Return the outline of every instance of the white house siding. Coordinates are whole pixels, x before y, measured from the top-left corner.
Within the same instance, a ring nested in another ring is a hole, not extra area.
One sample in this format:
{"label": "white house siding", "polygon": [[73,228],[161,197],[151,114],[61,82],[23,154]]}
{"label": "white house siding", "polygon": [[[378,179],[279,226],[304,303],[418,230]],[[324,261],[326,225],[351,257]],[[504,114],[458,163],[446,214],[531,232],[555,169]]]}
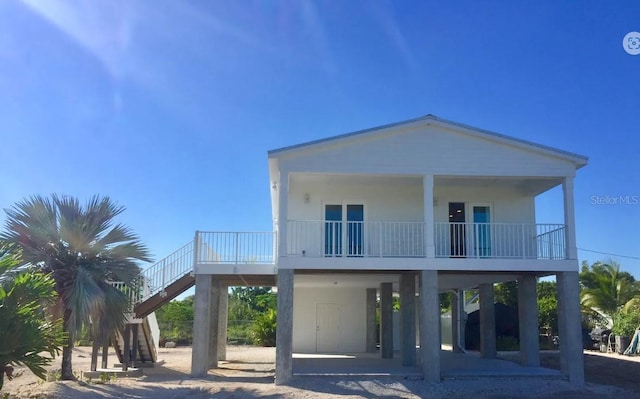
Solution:
{"label": "white house siding", "polygon": [[[403,184],[393,184],[394,177],[380,177],[377,181],[371,178],[360,178],[356,176],[341,176],[335,175],[319,181],[312,178],[306,181],[304,177],[293,176],[290,182],[288,220],[324,220],[323,208],[324,204],[365,204],[365,220],[376,221],[424,221],[424,206],[422,182],[415,184],[408,183],[409,179],[396,178]],[[436,222],[448,222],[448,202],[463,202],[471,204],[489,204],[492,208],[492,223],[535,223],[535,197],[524,194],[514,187],[493,187],[480,185],[472,188],[460,186],[434,186],[434,217]]]}
{"label": "white house siding", "polygon": [[373,173],[386,174],[488,176],[575,176],[575,165],[568,160],[538,152],[463,133],[452,129],[430,125],[424,125],[410,130],[402,131],[400,127],[384,130],[376,135],[356,136],[278,154],[280,171],[285,173],[292,172],[340,173],[364,174]]}
{"label": "white house siding", "polygon": [[336,304],[339,308],[339,339],[337,343],[337,351],[341,353],[352,353],[365,352],[366,348],[366,289],[353,287],[343,288],[329,288],[295,287],[294,292],[293,331],[293,351],[300,353],[316,353],[316,310],[318,304]]}
{"label": "white house siding", "polygon": [[[330,176],[319,181],[312,178],[307,181],[302,177],[297,179],[294,175],[290,184],[288,218],[290,220],[324,220],[323,208],[324,204],[365,204],[365,220],[382,221],[420,221],[424,220],[422,180],[414,179],[414,185],[407,179],[398,178],[399,184],[393,184],[394,178],[390,177],[368,178],[359,178],[355,176]],[[309,203],[305,203],[305,195],[308,195]]]}
{"label": "white house siding", "polygon": [[[536,223],[535,216],[535,197],[523,194],[515,188],[505,187],[475,187],[471,188],[450,186],[446,187],[440,187],[436,186],[434,189],[434,197],[437,202],[434,206],[434,220],[437,222],[449,222],[449,202],[463,202],[469,204],[491,205],[491,223]],[[467,209],[467,222],[472,222],[470,209]]]}

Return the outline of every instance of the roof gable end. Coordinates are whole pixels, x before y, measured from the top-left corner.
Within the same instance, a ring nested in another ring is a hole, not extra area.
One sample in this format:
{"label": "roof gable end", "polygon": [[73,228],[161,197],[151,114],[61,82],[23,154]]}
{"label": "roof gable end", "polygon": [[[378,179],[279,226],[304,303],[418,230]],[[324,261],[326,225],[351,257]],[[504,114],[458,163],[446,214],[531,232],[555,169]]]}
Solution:
{"label": "roof gable end", "polygon": [[509,146],[571,161],[579,168],[586,165],[589,159],[585,156],[540,144],[494,132],[443,119],[431,114],[421,117],[412,119],[353,132],[272,150],[268,152],[269,158],[276,158],[282,155],[293,154],[310,150],[322,148],[360,140],[368,139],[387,134],[400,134],[404,131],[431,125],[446,129],[450,129],[460,133]]}

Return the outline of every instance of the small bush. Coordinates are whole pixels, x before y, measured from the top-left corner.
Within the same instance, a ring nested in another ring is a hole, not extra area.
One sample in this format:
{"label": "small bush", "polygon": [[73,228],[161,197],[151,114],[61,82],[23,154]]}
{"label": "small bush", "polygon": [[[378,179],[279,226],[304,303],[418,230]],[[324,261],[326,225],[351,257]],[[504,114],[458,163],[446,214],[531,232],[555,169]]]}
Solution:
{"label": "small bush", "polygon": [[629,337],[633,336],[636,329],[640,327],[640,309],[634,308],[625,311],[624,310],[617,313],[614,317],[614,322],[613,326],[612,331],[615,335],[621,336],[625,336]]}
{"label": "small bush", "polygon": [[254,342],[253,333],[253,321],[247,320],[241,321],[229,321],[227,329],[227,337],[228,341],[235,344],[248,345],[252,344]]}
{"label": "small bush", "polygon": [[275,309],[268,309],[257,317],[252,326],[253,338],[254,344],[267,347],[275,346],[276,342],[276,336],[277,314]]}

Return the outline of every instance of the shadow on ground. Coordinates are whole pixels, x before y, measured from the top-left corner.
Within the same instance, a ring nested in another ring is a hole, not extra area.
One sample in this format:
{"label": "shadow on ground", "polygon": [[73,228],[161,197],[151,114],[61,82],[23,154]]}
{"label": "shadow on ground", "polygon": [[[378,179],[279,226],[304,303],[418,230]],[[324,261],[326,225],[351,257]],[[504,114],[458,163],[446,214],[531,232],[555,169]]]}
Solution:
{"label": "shadow on ground", "polygon": [[[610,357],[601,356],[587,351],[584,356],[585,364],[585,378],[587,382],[594,384],[612,385],[630,391],[638,392],[638,396],[640,396],[640,362],[630,360],[632,359],[624,355]],[[541,355],[541,366],[543,367],[560,370],[560,358],[558,352],[543,352]],[[517,352],[512,354],[504,354],[500,357],[509,360],[516,361],[518,354]]]}

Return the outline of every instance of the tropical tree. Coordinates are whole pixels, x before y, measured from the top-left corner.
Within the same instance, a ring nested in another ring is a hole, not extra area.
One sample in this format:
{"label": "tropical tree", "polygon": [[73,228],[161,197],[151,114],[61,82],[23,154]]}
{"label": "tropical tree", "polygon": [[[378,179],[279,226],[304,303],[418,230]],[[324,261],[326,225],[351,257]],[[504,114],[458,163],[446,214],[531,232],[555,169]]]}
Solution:
{"label": "tropical tree", "polygon": [[550,328],[555,335],[558,331],[558,314],[557,291],[557,285],[555,281],[539,281],[537,284],[537,292],[538,314],[539,326],[542,328]]}
{"label": "tropical tree", "polygon": [[632,299],[640,294],[640,287],[632,275],[627,272],[620,271],[620,264],[613,262],[607,263],[597,262],[590,266],[583,262],[582,268],[580,274],[580,282],[582,287],[581,294],[581,302],[583,309],[594,314],[603,314],[610,320],[615,320],[617,313]]}
{"label": "tropical tree", "polygon": [[22,365],[27,367],[37,376],[44,379],[46,374],[44,366],[49,365],[64,343],[65,336],[62,330],[60,318],[54,318],[48,310],[55,300],[54,280],[46,275],[15,269],[19,264],[19,256],[4,251],[4,246],[0,245],[0,391],[3,386],[5,376],[11,380],[14,365]]}
{"label": "tropical tree", "polygon": [[93,196],[83,206],[75,197],[53,195],[49,198],[37,195],[23,200],[7,210],[6,230],[0,237],[22,251],[22,260],[42,272],[51,276],[55,282],[58,301],[62,311],[63,327],[68,334],[68,339],[62,351],[61,379],[74,379],[71,360],[72,349],[75,338],[83,326],[89,326],[92,320],[94,337],[106,337],[113,329],[124,325],[129,304],[128,296],[109,284],[117,280],[131,285],[139,275],[138,261],[150,261],[148,250],[128,227],[121,224],[114,224],[114,218],[123,212],[125,208],[112,202],[109,197]]}
{"label": "tropical tree", "polygon": [[638,328],[640,328],[640,298],[636,297],[625,304],[615,316],[614,320],[614,325],[612,329],[612,332],[617,335],[631,337]]}
{"label": "tropical tree", "polygon": [[167,341],[173,341],[180,345],[191,345],[193,336],[194,302],[194,296],[189,296],[182,300],[174,300],[165,304],[155,311],[160,331],[160,345],[162,345]]}
{"label": "tropical tree", "polygon": [[516,309],[518,308],[518,288],[517,281],[512,281],[499,283],[494,286],[494,295],[495,301]]}

